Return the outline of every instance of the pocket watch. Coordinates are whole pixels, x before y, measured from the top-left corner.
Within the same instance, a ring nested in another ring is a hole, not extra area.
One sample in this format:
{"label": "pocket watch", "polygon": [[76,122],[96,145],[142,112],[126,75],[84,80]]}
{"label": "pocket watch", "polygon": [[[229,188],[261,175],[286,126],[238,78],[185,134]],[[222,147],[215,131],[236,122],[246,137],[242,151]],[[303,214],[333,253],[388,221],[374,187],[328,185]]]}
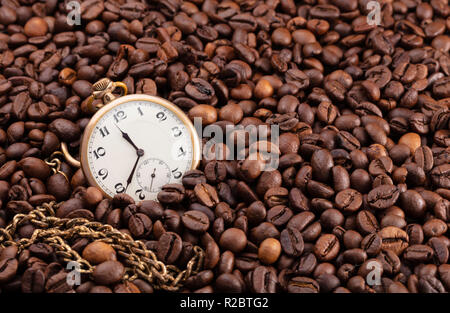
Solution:
{"label": "pocket watch", "polygon": [[[159,97],[142,94],[127,95],[127,88],[125,84],[104,78],[93,85],[93,92],[88,101],[88,107],[92,109],[98,109],[85,128],[80,147],[80,162],[72,157],[69,152],[66,143],[62,143],[61,147],[66,160],[72,165],[81,168],[88,183],[100,189],[108,198],[120,193],[127,193],[137,201],[146,200],[154,200],[163,185],[180,182],[183,175],[186,171],[196,168],[200,160],[200,140],[190,119],[185,113],[169,101]],[[116,97],[113,93],[116,88],[122,89],[122,96]],[[94,99],[103,99],[103,105],[94,106]]]}

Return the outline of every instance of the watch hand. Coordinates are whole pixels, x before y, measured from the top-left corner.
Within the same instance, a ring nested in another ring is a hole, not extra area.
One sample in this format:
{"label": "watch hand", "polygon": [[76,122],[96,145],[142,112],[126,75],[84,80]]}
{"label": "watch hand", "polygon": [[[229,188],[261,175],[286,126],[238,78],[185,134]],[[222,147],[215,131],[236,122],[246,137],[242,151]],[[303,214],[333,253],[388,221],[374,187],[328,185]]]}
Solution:
{"label": "watch hand", "polygon": [[152,174],[151,175],[151,180],[150,191],[152,189],[153,181],[156,175],[155,174],[156,168],[154,168],[154,170]]}
{"label": "watch hand", "polygon": [[138,163],[142,155],[138,155],[138,157],[136,161],[128,178],[127,181],[126,189],[125,189],[126,191],[131,182],[135,171]]}
{"label": "watch hand", "polygon": [[124,132],[119,128],[117,124],[114,124],[119,130],[122,133],[122,137],[134,147],[136,151],[140,150],[131,139],[128,134]]}

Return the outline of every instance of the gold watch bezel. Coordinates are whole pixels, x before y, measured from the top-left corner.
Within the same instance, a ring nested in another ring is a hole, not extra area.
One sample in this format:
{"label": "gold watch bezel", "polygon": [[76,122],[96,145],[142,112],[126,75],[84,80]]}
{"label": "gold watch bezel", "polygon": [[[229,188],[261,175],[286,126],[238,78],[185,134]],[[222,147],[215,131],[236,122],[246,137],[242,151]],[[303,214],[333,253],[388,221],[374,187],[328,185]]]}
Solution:
{"label": "gold watch bezel", "polygon": [[198,167],[200,160],[201,153],[200,144],[200,139],[191,120],[189,118],[184,112],[168,100],[159,97],[142,94],[132,94],[117,98],[100,108],[91,118],[84,131],[81,142],[80,158],[81,168],[86,179],[89,185],[96,187],[108,198],[112,198],[96,181],[89,167],[88,158],[88,145],[89,139],[99,120],[106,114],[118,106],[131,101],[146,101],[155,103],[166,108],[176,115],[186,127],[190,134],[193,149],[191,169],[194,169]]}

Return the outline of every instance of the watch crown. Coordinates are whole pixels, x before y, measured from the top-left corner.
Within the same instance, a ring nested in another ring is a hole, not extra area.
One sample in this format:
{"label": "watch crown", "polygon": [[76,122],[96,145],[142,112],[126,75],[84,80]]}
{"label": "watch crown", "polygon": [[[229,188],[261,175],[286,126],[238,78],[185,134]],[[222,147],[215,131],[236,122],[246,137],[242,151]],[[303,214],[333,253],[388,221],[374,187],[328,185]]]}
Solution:
{"label": "watch crown", "polygon": [[111,80],[107,78],[104,78],[100,80],[93,84],[92,88],[94,92],[103,91],[107,89],[112,82]]}

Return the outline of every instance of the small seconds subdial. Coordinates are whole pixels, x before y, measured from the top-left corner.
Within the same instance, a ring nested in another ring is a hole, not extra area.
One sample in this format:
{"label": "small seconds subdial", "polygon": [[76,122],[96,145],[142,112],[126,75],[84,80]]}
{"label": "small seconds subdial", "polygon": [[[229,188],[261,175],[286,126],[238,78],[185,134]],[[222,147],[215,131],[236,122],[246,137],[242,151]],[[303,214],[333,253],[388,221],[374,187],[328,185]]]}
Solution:
{"label": "small seconds subdial", "polygon": [[155,158],[149,158],[144,161],[138,166],[136,176],[138,184],[147,192],[152,193],[158,193],[161,189],[162,186],[169,183],[171,179],[171,171],[168,165],[163,161],[159,159]]}

